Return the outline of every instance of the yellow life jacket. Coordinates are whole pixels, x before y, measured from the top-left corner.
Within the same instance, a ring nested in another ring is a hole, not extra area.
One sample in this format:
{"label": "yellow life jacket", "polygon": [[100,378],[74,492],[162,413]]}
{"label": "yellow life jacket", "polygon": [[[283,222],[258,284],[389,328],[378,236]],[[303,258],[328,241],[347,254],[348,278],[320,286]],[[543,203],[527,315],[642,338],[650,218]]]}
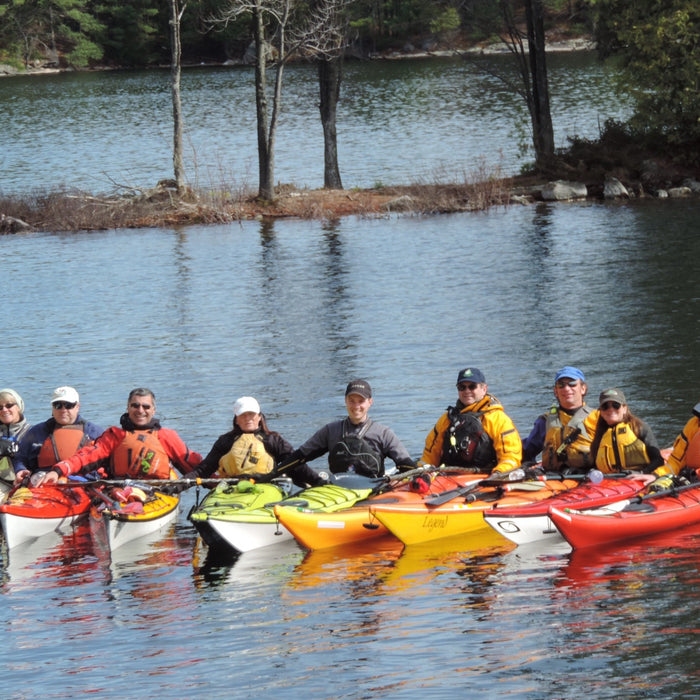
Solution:
{"label": "yellow life jacket", "polygon": [[556,471],[560,470],[563,466],[576,469],[583,468],[589,465],[589,455],[591,439],[585,427],[585,420],[592,410],[589,406],[583,405],[571,415],[562,410],[557,406],[552,407],[546,417],[546,430],[542,455],[542,461],[544,468]]}
{"label": "yellow life jacket", "polygon": [[63,460],[67,459],[75,454],[80,448],[92,441],[85,433],[83,422],[69,425],[57,425],[53,431],[43,442],[37,456],[37,463],[39,468],[48,468]]}
{"label": "yellow life jacket", "polygon": [[268,474],[274,469],[274,458],[266,451],[261,435],[254,433],[242,433],[233,443],[229,452],[220,458],[218,472],[225,477],[233,477],[242,474]]}
{"label": "yellow life jacket", "polygon": [[596,457],[596,468],[605,473],[610,473],[638,469],[650,463],[645,444],[637,436],[627,423],[620,423],[606,430],[601,440]]}
{"label": "yellow life jacket", "polygon": [[170,459],[158,437],[158,430],[137,430],[135,431],[126,431],[124,438],[110,456],[110,461],[113,477],[121,477],[156,479],[168,479],[170,475]]}

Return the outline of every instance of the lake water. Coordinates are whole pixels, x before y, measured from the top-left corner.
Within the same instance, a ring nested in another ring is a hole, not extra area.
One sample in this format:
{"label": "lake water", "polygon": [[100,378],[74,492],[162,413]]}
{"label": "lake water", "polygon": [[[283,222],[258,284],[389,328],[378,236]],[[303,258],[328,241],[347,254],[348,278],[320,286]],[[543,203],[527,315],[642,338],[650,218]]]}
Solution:
{"label": "lake water", "polygon": [[[338,114],[339,165],[345,188],[451,180],[502,170],[505,174],[514,172],[534,157],[520,150],[529,144],[529,118],[521,100],[479,65],[484,63],[502,74],[510,62],[499,56],[472,62],[454,59],[347,62]],[[172,176],[172,111],[169,70],[142,72],[83,73],[0,79],[0,192],[13,193],[67,185],[98,193],[121,187],[152,187],[159,179]],[[253,76],[252,68],[202,69],[185,69],[182,78],[182,103],[186,134],[184,146],[188,182],[197,186],[257,187],[257,155]],[[552,54],[549,64],[552,96],[552,113],[557,145],[566,145],[568,136],[596,137],[605,119],[626,115],[629,103],[616,94],[613,71],[595,61],[592,53]],[[315,66],[303,65],[285,69],[283,104],[276,149],[276,180],[316,188],[323,185],[323,150]]]}
{"label": "lake water", "polygon": [[[233,400],[244,393],[257,396],[272,426],[297,446],[322,424],[343,415],[343,387],[354,376],[366,377],[376,390],[373,417],[391,426],[416,457],[439,414],[454,400],[458,369],[478,365],[523,436],[550,402],[554,371],[566,363],[585,370],[593,403],[603,387],[620,386],[634,411],[653,427],[662,445],[669,445],[698,401],[700,301],[695,287],[699,201],[645,201],[623,204],[544,204],[438,217],[347,218],[335,223],[296,221],[0,237],[7,296],[1,382],[21,392],[32,422],[48,418],[50,392],[61,383],[79,389],[83,416],[106,426],[116,423],[131,387],[152,387],[164,425],[175,428],[192,448],[204,453],[230,425]],[[6,653],[4,698],[135,697],[413,698],[494,695],[517,698],[691,697],[697,695],[697,529],[599,551],[571,553],[567,545],[516,548],[493,535],[404,549],[389,539],[373,547],[307,553],[292,542],[222,561],[209,558],[185,517],[199,494],[186,491],[177,524],[161,538],[109,555],[94,546],[86,529],[2,555],[0,616]],[[74,164],[95,156],[79,139]],[[114,154],[132,148],[115,141]]]}

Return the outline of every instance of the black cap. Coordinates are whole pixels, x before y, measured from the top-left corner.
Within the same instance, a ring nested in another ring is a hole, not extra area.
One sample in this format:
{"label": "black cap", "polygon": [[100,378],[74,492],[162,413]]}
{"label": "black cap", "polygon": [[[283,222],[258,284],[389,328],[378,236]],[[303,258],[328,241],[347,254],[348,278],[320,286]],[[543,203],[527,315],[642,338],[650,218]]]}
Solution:
{"label": "black cap", "polygon": [[362,379],[357,379],[350,382],[347,386],[345,396],[352,394],[358,394],[368,399],[372,397],[372,390],[370,384],[366,381]]}

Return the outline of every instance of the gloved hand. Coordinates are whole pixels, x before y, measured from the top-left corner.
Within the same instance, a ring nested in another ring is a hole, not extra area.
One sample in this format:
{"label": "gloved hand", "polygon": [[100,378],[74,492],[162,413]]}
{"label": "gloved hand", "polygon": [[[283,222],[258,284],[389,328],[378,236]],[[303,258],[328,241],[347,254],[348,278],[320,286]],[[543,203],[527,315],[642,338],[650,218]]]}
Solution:
{"label": "gloved hand", "polygon": [[526,467],[522,467],[524,474],[524,480],[534,480],[544,476],[546,471],[540,467],[528,466]]}
{"label": "gloved hand", "polygon": [[647,493],[654,493],[670,489],[674,486],[674,477],[671,475],[665,475],[658,478],[650,484],[647,488]]}

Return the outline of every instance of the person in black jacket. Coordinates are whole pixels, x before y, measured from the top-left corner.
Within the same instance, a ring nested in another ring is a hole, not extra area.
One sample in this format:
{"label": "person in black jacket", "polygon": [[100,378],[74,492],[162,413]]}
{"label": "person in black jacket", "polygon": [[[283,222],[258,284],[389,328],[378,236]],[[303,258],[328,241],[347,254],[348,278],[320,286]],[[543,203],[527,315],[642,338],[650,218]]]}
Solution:
{"label": "person in black jacket", "polygon": [[[278,433],[270,430],[257,400],[250,396],[243,396],[236,400],[234,407],[233,429],[218,438],[207,455],[194,471],[188,474],[188,478],[196,477],[205,478],[217,474],[222,477],[229,478],[234,477],[266,482],[273,478],[283,476],[277,468],[280,463],[292,454],[294,447]],[[300,486],[317,485],[326,482],[310,467],[303,465],[291,474],[294,483]]]}

